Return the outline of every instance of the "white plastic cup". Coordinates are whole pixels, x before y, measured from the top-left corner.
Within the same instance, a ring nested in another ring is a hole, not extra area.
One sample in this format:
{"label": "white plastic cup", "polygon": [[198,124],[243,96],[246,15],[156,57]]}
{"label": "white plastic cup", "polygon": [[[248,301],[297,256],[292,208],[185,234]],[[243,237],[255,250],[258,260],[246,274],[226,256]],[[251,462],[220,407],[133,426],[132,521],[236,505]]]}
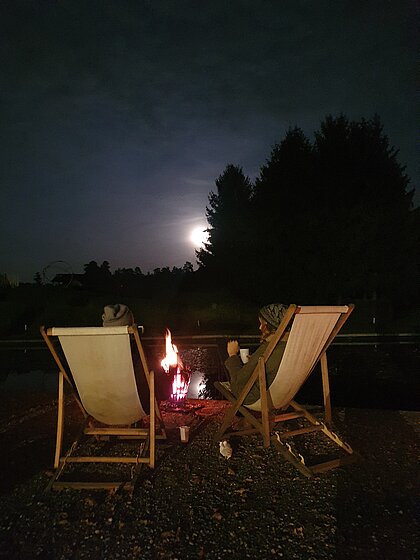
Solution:
{"label": "white plastic cup", "polygon": [[180,436],[181,442],[186,443],[187,443],[189,439],[189,435],[190,427],[185,425],[179,427],[180,432]]}
{"label": "white plastic cup", "polygon": [[244,364],[248,362],[249,358],[249,349],[247,348],[242,348],[244,349],[240,349],[240,357],[242,361]]}

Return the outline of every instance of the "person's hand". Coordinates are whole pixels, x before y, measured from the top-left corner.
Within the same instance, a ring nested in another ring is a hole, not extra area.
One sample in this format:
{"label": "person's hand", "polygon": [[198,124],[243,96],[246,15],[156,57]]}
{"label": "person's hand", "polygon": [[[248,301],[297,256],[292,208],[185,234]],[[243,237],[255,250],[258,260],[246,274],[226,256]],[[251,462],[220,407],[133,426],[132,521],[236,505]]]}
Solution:
{"label": "person's hand", "polygon": [[227,350],[229,357],[233,356],[239,353],[239,344],[237,340],[229,340],[227,344]]}

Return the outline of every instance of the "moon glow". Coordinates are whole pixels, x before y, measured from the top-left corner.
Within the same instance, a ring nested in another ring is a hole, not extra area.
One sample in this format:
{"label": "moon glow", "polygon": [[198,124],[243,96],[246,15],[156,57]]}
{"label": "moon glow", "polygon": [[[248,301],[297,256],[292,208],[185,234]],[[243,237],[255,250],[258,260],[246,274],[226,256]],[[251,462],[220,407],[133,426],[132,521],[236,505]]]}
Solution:
{"label": "moon glow", "polygon": [[204,227],[197,227],[192,230],[190,235],[190,239],[193,245],[197,248],[202,248],[207,241],[208,239],[208,233],[205,229]]}

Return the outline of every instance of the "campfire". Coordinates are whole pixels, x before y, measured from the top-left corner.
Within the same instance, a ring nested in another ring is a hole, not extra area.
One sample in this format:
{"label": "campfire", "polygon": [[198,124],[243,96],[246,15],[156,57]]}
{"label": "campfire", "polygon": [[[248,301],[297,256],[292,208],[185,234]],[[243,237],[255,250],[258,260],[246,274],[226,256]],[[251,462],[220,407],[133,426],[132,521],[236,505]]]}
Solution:
{"label": "campfire", "polygon": [[177,347],[172,342],[171,333],[169,329],[166,329],[165,341],[166,345],[166,355],[161,362],[161,365],[166,374],[173,377],[172,384],[172,392],[170,398],[171,401],[180,403],[184,401],[187,395],[191,377],[190,372],[184,365],[179,355]]}

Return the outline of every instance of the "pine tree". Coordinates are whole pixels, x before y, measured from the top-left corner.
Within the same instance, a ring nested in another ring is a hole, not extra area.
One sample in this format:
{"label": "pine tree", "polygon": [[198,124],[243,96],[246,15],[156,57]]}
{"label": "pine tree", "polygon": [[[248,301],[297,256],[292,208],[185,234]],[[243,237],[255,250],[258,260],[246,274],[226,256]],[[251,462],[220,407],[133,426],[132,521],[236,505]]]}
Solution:
{"label": "pine tree", "polygon": [[327,117],[315,135],[315,152],[318,164],[316,188],[319,194],[319,203],[317,210],[322,224],[316,237],[323,270],[319,277],[326,290],[335,295],[343,289],[349,296],[389,298],[400,291],[398,285],[407,267],[407,255],[404,250],[407,245],[406,233],[413,192],[407,190],[410,181],[397,159],[398,150],[391,146],[377,115],[372,120],[350,121],[341,114],[338,118]]}
{"label": "pine tree", "polygon": [[206,209],[207,220],[210,226],[208,231],[209,235],[208,241],[203,248],[196,252],[198,262],[200,267],[206,269],[206,273],[213,278],[229,278],[232,285],[241,277],[242,271],[246,271],[249,258],[249,239],[251,234],[249,222],[250,214],[250,199],[252,191],[252,186],[249,178],[245,176],[241,168],[230,164],[225,169],[216,181],[217,193],[211,192],[209,196],[209,204]]}
{"label": "pine tree", "polygon": [[314,160],[312,146],[301,129],[296,127],[288,130],[284,139],[273,147],[271,154],[265,165],[261,167],[260,174],[256,181],[253,205],[255,220],[254,252],[256,256],[256,283],[261,293],[261,299],[279,299],[296,301],[305,296],[309,271],[307,248],[312,221]]}

